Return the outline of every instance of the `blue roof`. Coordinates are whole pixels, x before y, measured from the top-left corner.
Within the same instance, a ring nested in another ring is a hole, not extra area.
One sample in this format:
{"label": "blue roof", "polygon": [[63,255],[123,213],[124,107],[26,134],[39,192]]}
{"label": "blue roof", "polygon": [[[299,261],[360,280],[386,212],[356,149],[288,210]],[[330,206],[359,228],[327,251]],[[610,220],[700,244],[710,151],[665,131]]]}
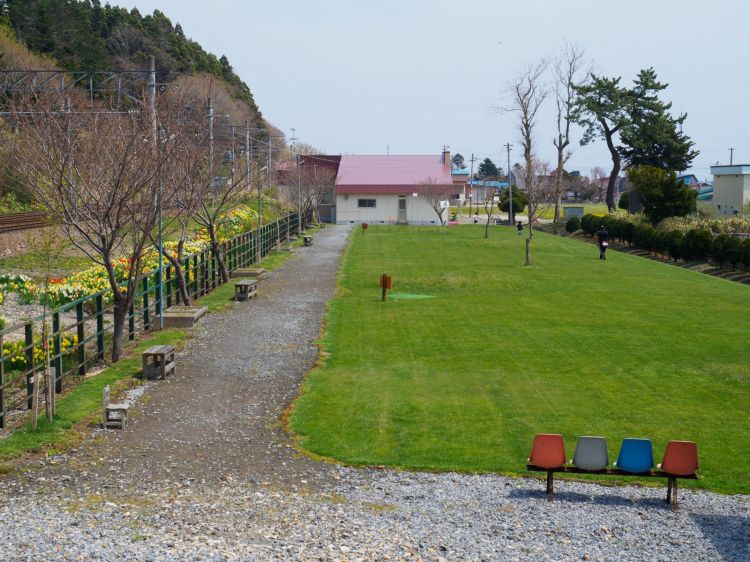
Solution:
{"label": "blue roof", "polygon": [[503,187],[507,187],[508,183],[504,181],[497,181],[471,180],[469,183],[470,185],[480,187],[493,187],[498,188]]}
{"label": "blue roof", "polygon": [[452,175],[467,175],[470,173],[469,170],[463,169],[465,170],[459,170],[455,169],[453,170],[452,171]]}

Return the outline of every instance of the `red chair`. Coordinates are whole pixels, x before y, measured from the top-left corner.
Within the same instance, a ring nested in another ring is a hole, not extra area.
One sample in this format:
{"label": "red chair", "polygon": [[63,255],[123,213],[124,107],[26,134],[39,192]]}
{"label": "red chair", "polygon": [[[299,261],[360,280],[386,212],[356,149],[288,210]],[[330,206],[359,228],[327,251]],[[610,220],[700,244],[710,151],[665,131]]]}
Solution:
{"label": "red chair", "polygon": [[689,441],[670,441],[667,445],[662,463],[656,467],[668,474],[668,489],[666,501],[673,504],[673,508],[676,512],[678,508],[677,491],[677,477],[682,475],[682,477],[695,475],[699,466],[698,462],[697,443]]}
{"label": "red chair", "polygon": [[563,436],[558,434],[537,434],[534,439],[530,456],[528,460],[528,465],[545,469],[547,469],[547,487],[546,492],[549,501],[553,500],[554,493],[553,486],[553,470],[564,467],[566,460],[564,445]]}

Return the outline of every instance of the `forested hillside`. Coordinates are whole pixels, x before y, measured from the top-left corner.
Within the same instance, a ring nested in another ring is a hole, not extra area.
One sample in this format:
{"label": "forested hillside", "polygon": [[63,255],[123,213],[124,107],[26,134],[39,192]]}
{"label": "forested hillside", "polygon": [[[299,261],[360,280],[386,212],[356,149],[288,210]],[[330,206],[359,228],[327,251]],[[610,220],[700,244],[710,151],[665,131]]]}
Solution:
{"label": "forested hillside", "polygon": [[[136,9],[130,11],[95,0],[0,0],[0,24],[4,21],[11,27],[17,37],[33,52],[47,55],[56,61],[60,68],[67,70],[96,70],[103,69],[126,70],[147,68],[149,55],[155,56],[160,80],[169,80],[173,74],[208,75],[224,85],[229,97],[246,105],[247,111],[236,118],[249,118],[257,128],[266,126],[249,88],[234,71],[227,58],[208,53],[196,42],[186,37],[180,25],[174,25],[165,14],[157,10],[151,15],[142,16]],[[0,58],[0,69],[4,64]]]}

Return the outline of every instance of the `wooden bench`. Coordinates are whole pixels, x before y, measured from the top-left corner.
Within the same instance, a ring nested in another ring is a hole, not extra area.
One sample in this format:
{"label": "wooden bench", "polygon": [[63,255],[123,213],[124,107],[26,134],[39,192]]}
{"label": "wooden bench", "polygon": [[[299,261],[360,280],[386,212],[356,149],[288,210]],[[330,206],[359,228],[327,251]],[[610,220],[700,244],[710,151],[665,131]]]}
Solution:
{"label": "wooden bench", "polygon": [[304,236],[303,238],[303,242],[304,246],[312,246],[313,242],[313,237],[311,236]]}
{"label": "wooden bench", "polygon": [[129,405],[125,404],[116,404],[110,403],[110,386],[107,385],[103,390],[103,425],[104,429],[113,428],[123,429],[127,424],[127,416]]}
{"label": "wooden bench", "polygon": [[247,300],[257,295],[257,279],[244,279],[235,283],[234,301],[240,301]]}
{"label": "wooden bench", "polygon": [[167,374],[175,372],[175,345],[157,345],[148,348],[142,353],[143,371],[144,379],[151,378],[157,378],[166,379]]}

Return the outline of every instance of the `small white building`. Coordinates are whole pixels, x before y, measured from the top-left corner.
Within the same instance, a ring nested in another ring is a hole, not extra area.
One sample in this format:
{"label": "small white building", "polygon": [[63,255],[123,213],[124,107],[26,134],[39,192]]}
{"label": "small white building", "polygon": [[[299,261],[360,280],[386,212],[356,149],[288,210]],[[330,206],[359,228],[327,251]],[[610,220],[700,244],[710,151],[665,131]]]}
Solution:
{"label": "small white building", "polygon": [[[426,190],[445,190],[447,200],[454,191],[451,164],[450,152],[446,150],[441,155],[427,156],[386,155],[376,156],[342,155],[336,179],[336,222],[340,224],[357,224],[365,222],[373,224],[440,224],[440,219],[424,194]],[[447,209],[443,215],[447,221]]]}
{"label": "small white building", "polygon": [[750,199],[750,165],[742,164],[740,165],[731,165],[711,166],[711,172],[714,176],[713,189],[713,197],[711,203],[713,210],[720,215],[727,216],[742,213],[743,207]]}

